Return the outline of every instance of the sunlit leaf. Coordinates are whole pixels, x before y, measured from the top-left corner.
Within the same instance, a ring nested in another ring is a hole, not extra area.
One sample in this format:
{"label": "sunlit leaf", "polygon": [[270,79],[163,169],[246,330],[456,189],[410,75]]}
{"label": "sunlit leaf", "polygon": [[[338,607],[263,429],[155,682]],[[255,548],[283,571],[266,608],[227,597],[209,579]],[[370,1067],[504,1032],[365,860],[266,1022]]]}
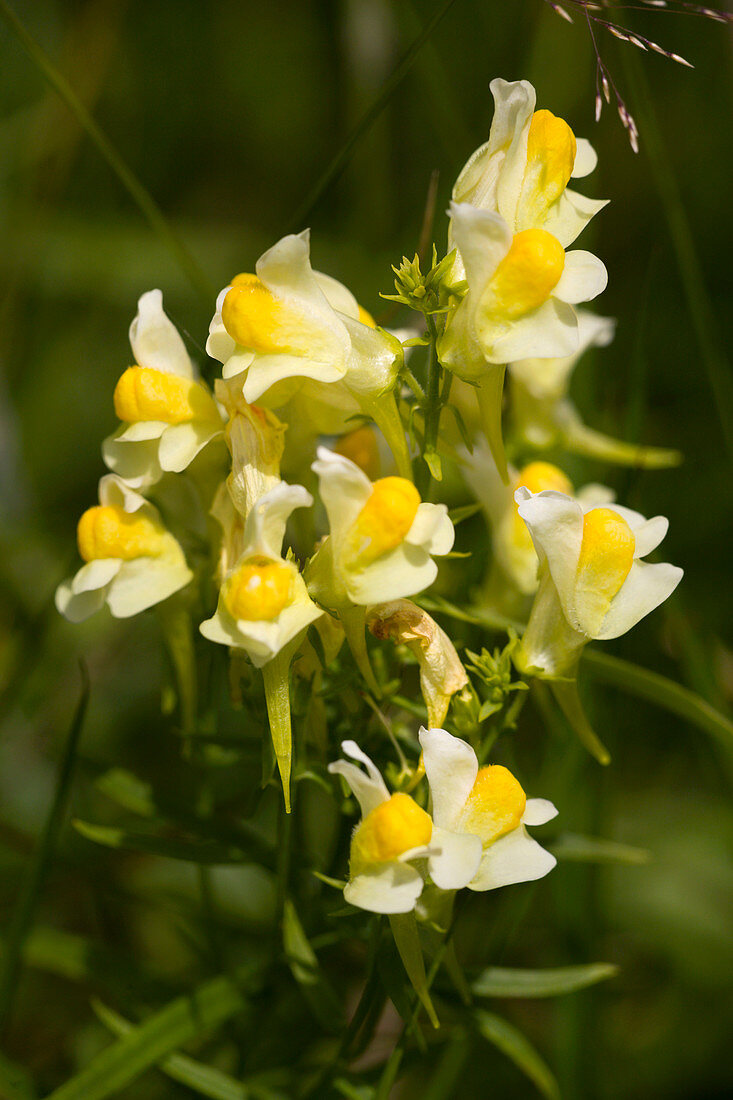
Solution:
{"label": "sunlit leaf", "polygon": [[110,848],[132,851],[198,864],[221,864],[246,862],[248,857],[240,849],[208,840],[176,839],[114,827],[98,825],[76,819],[73,823],[78,832],[87,839]]}
{"label": "sunlit leaf", "polygon": [[337,1033],[343,1025],[341,1007],[335,992],[324,976],[316,955],[309,942],[292,902],[287,898],[283,913],[283,945],[288,964],[294,977],[323,1027],[329,1031]]}
{"label": "sunlit leaf", "polygon": [[567,967],[538,970],[488,967],[471,985],[472,992],[477,996],[517,998],[537,998],[552,997],[574,992],[615,976],[619,968],[605,962]]}

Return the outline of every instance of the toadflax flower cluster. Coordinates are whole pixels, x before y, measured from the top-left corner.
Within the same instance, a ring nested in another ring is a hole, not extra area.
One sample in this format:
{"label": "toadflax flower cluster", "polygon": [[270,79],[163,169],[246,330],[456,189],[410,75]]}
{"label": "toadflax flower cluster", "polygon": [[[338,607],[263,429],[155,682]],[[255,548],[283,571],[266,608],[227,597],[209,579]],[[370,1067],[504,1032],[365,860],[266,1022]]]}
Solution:
{"label": "toadflax flower cluster", "polygon": [[[509,768],[485,758],[502,750],[499,734],[517,724],[518,708],[507,699],[537,677],[546,681],[586,746],[604,763],[609,758],[584,716],[575,681],[586,644],[618,637],[666,600],[683,576],[678,566],[646,560],[666,535],[668,520],[626,509],[603,484],[574,487],[559,449],[628,464],[663,467],[679,460],[675,452],[630,446],[587,428],[569,397],[569,378],[581,353],[610,344],[615,322],[576,308],[601,294],[608,278],[603,261],[574,243],[607,202],[576,192],[569,183],[592,173],[596,153],[564,120],[536,105],[535,90],[525,81],[491,83],[495,109],[488,141],[469,158],[453,189],[445,251],[422,276],[419,256],[397,268],[394,301],[417,312],[420,322],[394,333],[380,326],[340,281],[311,267],[309,231],[284,236],[246,272],[231,276],[214,303],[206,350],[221,369],[212,387],[199,374],[156,289],[142,295],[129,333],[133,362],[121,370],[111,401],[121,425],[104,443],[99,501],[82,514],[77,531],[82,567],[56,591],[57,609],[75,623],[106,607],[119,619],[157,606],[166,625],[185,623],[230,654],[232,699],[241,700],[241,670],[249,663],[261,681],[286,811],[293,777],[316,775],[335,754],[328,728],[358,714],[376,717],[389,729],[416,713],[428,721],[416,738],[405,735],[400,773],[387,784],[377,764],[350,738],[327,770],[344,780],[362,812],[350,841],[345,899],[357,908],[390,915],[400,952],[417,989],[421,980],[403,915],[434,919],[436,899],[466,888],[476,893],[544,877],[556,861],[527,831],[555,817],[553,802],[528,796]],[[470,592],[454,549],[458,473],[490,527],[489,551],[477,543],[461,551],[486,566],[483,586]],[[486,612],[524,625],[501,653],[460,651]],[[294,761],[290,685],[296,677],[309,695]],[[187,724],[196,728],[195,694],[183,671],[179,695],[193,701]],[[462,627],[458,635],[432,617],[447,608]],[[510,411],[504,413],[503,390],[507,367],[511,384]],[[178,654],[195,652],[176,637],[171,648]],[[442,601],[427,592],[438,580]]]}

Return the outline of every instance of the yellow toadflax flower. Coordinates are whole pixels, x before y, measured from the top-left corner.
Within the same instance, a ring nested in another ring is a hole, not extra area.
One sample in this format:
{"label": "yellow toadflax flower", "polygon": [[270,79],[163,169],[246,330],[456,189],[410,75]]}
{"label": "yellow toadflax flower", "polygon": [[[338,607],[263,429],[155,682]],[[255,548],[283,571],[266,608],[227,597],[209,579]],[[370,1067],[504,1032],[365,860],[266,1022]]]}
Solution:
{"label": "yellow toadflax flower", "polygon": [[568,188],[569,179],[588,176],[596,167],[597,157],[588,140],[576,137],[567,123],[547,110],[535,110],[536,92],[528,81],[508,82],[497,77],[489,86],[496,103],[489,140],[472,154],[459,175],[453,190],[453,201],[498,213],[514,233],[538,228],[552,234],[564,248],[573,242],[592,218],[609,201],[589,199]]}
{"label": "yellow toadflax flower", "polygon": [[579,349],[578,322],[573,306],[596,297],[607,285],[606,267],[591,253],[579,250],[565,251],[604,202],[586,199],[566,188],[572,175],[586,175],[595,165],[595,155],[587,142],[578,141],[567,124],[547,111],[534,111],[535,93],[530,83],[496,80],[490,85],[497,104],[489,141],[472,155],[455,184],[451,209],[451,241],[458,249],[453,278],[468,281],[468,293],[449,320],[438,348],[441,361],[459,377],[476,384],[486,433],[502,477],[506,475],[501,434],[501,400],[505,364],[521,359],[569,356]]}
{"label": "yellow toadflax flower", "polygon": [[[362,752],[353,740],[342,742],[341,749],[351,760],[340,760],[329,765],[329,771],[345,779],[359,803],[362,817],[351,839],[349,880],[344,890],[344,898],[355,906],[373,912],[387,914],[407,913],[412,911],[424,885],[423,877],[412,861],[426,858],[431,852],[432,819],[409,795],[400,792],[391,795],[378,769],[367,755]],[[354,760],[365,766],[366,772],[355,764]]]}
{"label": "yellow toadflax flower", "polygon": [[130,327],[130,341],[136,364],[126,369],[118,381],[114,393],[114,407],[123,425],[103,443],[103,456],[107,466],[134,488],[146,488],[158,481],[164,471],[182,472],[211,440],[221,435],[223,428],[221,415],[209,390],[198,378],[178,331],[163,311],[161,290],[153,290],[143,295],[138,301],[138,312]]}
{"label": "yellow toadflax flower", "polygon": [[310,591],[320,603],[338,613],[355,657],[372,690],[377,690],[368,662],[364,640],[365,607],[415,594],[431,585],[438,572],[432,555],[448,554],[454,542],[454,530],[445,505],[422,502],[412,482],[400,477],[388,477],[372,482],[358,466],[343,456],[320,447],[313,468],[319,478],[320,493],[328,515],[330,532],[309,564],[306,574]]}
{"label": "yellow toadflax flower", "polygon": [[311,268],[309,231],[283,238],[257,260],[256,274],[240,274],[219,294],[216,313],[211,323],[207,351],[222,362],[224,379],[241,378],[242,392],[246,402],[260,402],[276,409],[293,400],[295,409],[322,432],[342,432],[349,417],[360,412],[374,419],[387,440],[403,475],[411,476],[409,455],[393,392],[403,359],[402,345],[393,335],[379,328],[342,283]]}
{"label": "yellow toadflax flower", "polygon": [[520,487],[515,494],[519,514],[527,525],[540,561],[539,586],[528,625],[516,658],[524,670],[547,677],[565,676],[573,672],[583,646],[592,639],[607,640],[621,636],[671,595],[681,579],[684,570],[667,563],[651,564],[641,560],[658,546],[668,530],[668,520],[660,515],[648,520],[639,513],[611,502],[601,507],[578,501],[563,493],[550,491],[535,493]]}
{"label": "yellow toadflax flower", "polygon": [[531,462],[519,470],[509,467],[509,485],[503,483],[485,444],[479,439],[471,452],[461,452],[462,466],[465,478],[480,504],[491,527],[492,537],[492,566],[485,595],[489,603],[506,612],[519,614],[524,598],[535,593],[538,586],[538,558],[528,528],[519,514],[515,496],[516,490],[523,486],[536,493],[550,489],[571,496],[585,504],[604,504],[614,499],[612,491],[598,484],[590,484],[575,492],[569,478],[558,466],[544,461]]}
{"label": "yellow toadflax flower", "polygon": [[429,856],[428,869],[433,882],[442,889],[459,889],[465,886],[474,891],[484,891],[502,886],[542,878],[556,865],[556,859],[528,835],[526,825],[542,825],[557,815],[557,809],[546,799],[527,799],[521,786],[508,769],[498,764],[479,768],[476,754],[469,744],[441,729],[423,729],[419,735],[432,802],[433,844],[439,851]]}
{"label": "yellow toadflax flower", "polygon": [[79,520],[77,535],[79,551],[85,562],[73,578],[59,585],[55,599],[58,610],[72,622],[82,621],[107,604],[114,617],[126,618],[159,603],[189,583],[193,577],[179,543],[163,526],[157,509],[115,475],[106,475],[99,482],[99,505],[89,508]]}
{"label": "yellow toadflax flower", "polygon": [[259,498],[245,520],[242,555],[222,583],[216,613],[200,625],[201,633],[208,639],[247,653],[252,663],[263,671],[272,739],[283,784],[286,808],[290,811],[289,784],[292,755],[289,690],[289,669],[292,658],[308,626],[324,613],[310,599],[297,563],[283,558],[281,552],[287,521],[294,508],[311,506],[313,497],[302,487],[281,483]]}

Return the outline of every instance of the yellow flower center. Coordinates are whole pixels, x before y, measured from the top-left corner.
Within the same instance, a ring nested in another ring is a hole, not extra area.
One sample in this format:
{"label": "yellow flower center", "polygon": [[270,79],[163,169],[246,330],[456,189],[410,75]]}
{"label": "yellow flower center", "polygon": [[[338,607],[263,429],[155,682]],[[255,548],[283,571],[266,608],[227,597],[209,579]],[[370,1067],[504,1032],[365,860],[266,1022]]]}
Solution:
{"label": "yellow flower center", "polygon": [[527,229],[515,235],[509,251],[497,268],[488,286],[481,308],[492,319],[515,320],[536,309],[546,301],[562,275],[565,263],[565,251],[553,235],[541,229]]}
{"label": "yellow flower center", "polygon": [[219,416],[215,403],[204,387],[197,381],[147,367],[134,366],[126,369],[117,383],[114,393],[114,408],[119,419],[128,423],[143,421],[160,421],[170,424],[177,424],[200,419],[218,420]]}
{"label": "yellow flower center", "polygon": [[527,162],[523,184],[520,217],[522,224],[535,225],[543,221],[550,206],[560,198],[570,179],[577,152],[577,143],[572,130],[564,120],[555,116],[548,109],[534,112],[530,126],[527,151]]}
{"label": "yellow flower center", "polygon": [[345,435],[341,436],[335,448],[335,452],[347,458],[353,462],[372,480],[376,480],[379,474],[381,463],[375,431],[370,427],[365,425]]}
{"label": "yellow flower center", "polygon": [[[561,470],[553,464],[539,461],[528,464],[520,473],[514,487],[516,489],[523,486],[536,493],[547,490],[553,490],[569,495],[573,495],[573,487],[571,482]],[[513,510],[512,532],[514,541],[524,548],[529,549],[533,543],[528,529],[518,512],[518,506],[515,502]]]}
{"label": "yellow flower center", "polygon": [[352,837],[350,862],[352,874],[358,874],[372,865],[395,860],[408,850],[429,844],[432,834],[432,819],[408,794],[396,793],[389,799],[373,809],[357,827]]}
{"label": "yellow flower center", "polygon": [[400,545],[412,526],[420,503],[419,492],[409,480],[398,477],[387,477],[374,482],[371,494],[358,516],[348,536],[346,555],[354,564],[363,567]]}
{"label": "yellow flower center", "polygon": [[283,316],[283,307],[266,286],[253,274],[239,274],[232,281],[231,288],[225,297],[222,307],[222,320],[226,330],[236,343],[262,354],[270,354],[285,351],[279,331]]}
{"label": "yellow flower center", "polygon": [[233,617],[238,620],[257,621],[272,621],[279,615],[291,600],[293,580],[293,569],[287,562],[265,559],[255,559],[243,564],[226,580],[223,592],[225,604]]}
{"label": "yellow flower center", "polygon": [[130,560],[145,556],[157,556],[163,552],[166,533],[164,529],[148,517],[126,511],[118,505],[93,506],[82,514],[77,527],[77,539],[80,556],[87,562],[97,559],[112,558]]}
{"label": "yellow flower center", "polygon": [[585,514],[583,522],[583,531],[576,583],[576,604],[583,607],[587,615],[600,626],[600,622],[608,610],[611,601],[620,590],[630,571],[635,556],[635,537],[626,520],[609,508],[595,508]]}
{"label": "yellow flower center", "polygon": [[465,805],[460,824],[462,830],[479,836],[485,848],[519,826],[526,804],[526,796],[520,784],[508,769],[500,765],[493,765],[479,769],[475,783]]}

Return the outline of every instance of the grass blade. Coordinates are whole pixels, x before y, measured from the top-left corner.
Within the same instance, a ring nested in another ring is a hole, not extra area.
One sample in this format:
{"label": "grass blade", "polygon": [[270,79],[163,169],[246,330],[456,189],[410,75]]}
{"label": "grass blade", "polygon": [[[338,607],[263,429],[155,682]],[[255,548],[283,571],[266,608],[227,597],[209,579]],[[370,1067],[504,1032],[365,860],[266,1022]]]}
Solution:
{"label": "grass blade", "polygon": [[651,860],[651,853],[647,850],[603,838],[586,836],[570,833],[563,833],[549,848],[559,860],[573,862],[585,862],[605,864],[618,863],[629,865],[645,865]]}
{"label": "grass blade", "polygon": [[478,996],[518,998],[541,998],[558,996],[577,991],[612,977],[618,972],[618,967],[605,963],[590,964],[558,968],[537,970],[489,967],[471,984],[472,992]]}
{"label": "grass blade", "polygon": [[[103,1100],[116,1094],[152,1067],[164,1060],[180,1046],[205,1033],[211,1032],[244,1008],[246,1002],[242,991],[234,980],[225,976],[219,976],[198,987],[190,994],[176,998],[92,1059],[83,1070],[52,1093],[46,1100]],[[249,968],[241,978],[252,976]]]}
{"label": "grass blade", "polygon": [[186,246],[176,233],[151,195],[120,155],[43,48],[28,31],[6,0],[0,0],[0,14],[18,39],[32,60],[72,113],[154,230],[166,245],[202,299],[210,306],[217,292]]}
{"label": "grass blade", "polygon": [[347,138],[342,147],[329,164],[315,184],[294,216],[290,228],[291,233],[299,231],[328,188],[340,174],[348,162],[357,143],[369,131],[412,66],[418,54],[440,22],[454,4],[456,0],[444,0],[413,41],[364,114]]}
{"label": "grass blade", "polygon": [[24,944],[31,928],[35,910],[43,885],[66,807],[80,737],[87,709],[90,688],[87,670],[81,663],[82,687],[80,697],[67,734],[53,800],[22,890],[10,922],[0,972],[0,1029],[6,1024],[12,1007]]}
{"label": "grass blade", "polygon": [[[250,1093],[245,1085],[214,1067],[206,1065],[180,1053],[172,1053],[157,1067],[170,1077],[212,1100],[248,1100]],[[99,1019],[116,1036],[120,1038],[134,1034],[137,1029],[132,1023],[95,998],[91,1004]]]}
{"label": "grass blade", "polygon": [[235,846],[203,839],[181,839],[128,830],[111,826],[98,825],[76,819],[73,823],[75,829],[85,838],[106,847],[138,852],[200,865],[221,864],[235,864],[247,862],[249,857]]}
{"label": "grass blade", "polygon": [[506,1020],[494,1014],[480,1010],[475,1013],[475,1022],[480,1035],[495,1046],[511,1060],[535,1085],[541,1094],[548,1100],[560,1100],[559,1087],[552,1072],[525,1035]]}

